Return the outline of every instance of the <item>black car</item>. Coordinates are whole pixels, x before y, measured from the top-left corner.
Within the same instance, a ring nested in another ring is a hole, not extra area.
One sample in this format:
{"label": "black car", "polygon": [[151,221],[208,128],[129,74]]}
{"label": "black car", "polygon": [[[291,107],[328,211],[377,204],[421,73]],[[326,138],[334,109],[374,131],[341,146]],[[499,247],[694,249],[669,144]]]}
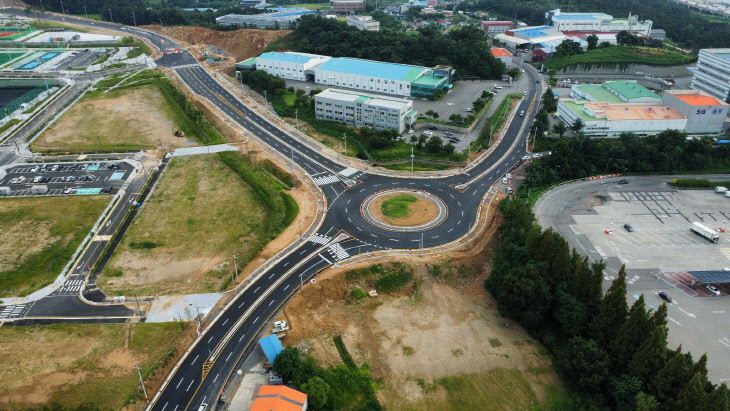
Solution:
{"label": "black car", "polygon": [[362,152],[358,152],[356,156],[359,159],[364,160],[368,159],[368,158],[366,154]]}
{"label": "black car", "polygon": [[673,300],[672,299],[669,295],[664,292],[660,292],[659,291],[658,296],[669,303],[672,303]]}
{"label": "black car", "polygon": [[437,127],[433,126],[429,126],[428,129],[431,130],[437,130]]}
{"label": "black car", "polygon": [[624,224],[623,228],[624,227],[628,232],[634,232],[634,231],[633,227],[629,224]]}
{"label": "black car", "polygon": [[107,194],[111,193],[112,189],[112,187],[104,187],[101,191],[101,193]]}
{"label": "black car", "polygon": [[628,184],[629,182],[628,180],[624,179],[621,180],[617,183],[620,184]]}

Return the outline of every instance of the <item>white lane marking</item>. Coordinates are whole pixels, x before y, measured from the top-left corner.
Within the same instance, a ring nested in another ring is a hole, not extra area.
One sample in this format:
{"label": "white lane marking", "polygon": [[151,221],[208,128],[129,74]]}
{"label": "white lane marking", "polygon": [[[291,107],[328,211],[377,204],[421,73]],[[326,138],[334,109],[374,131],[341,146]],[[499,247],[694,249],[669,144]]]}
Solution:
{"label": "white lane marking", "polygon": [[211,342],[214,337],[212,335],[208,342],[209,344]]}
{"label": "white lane marking", "polygon": [[213,383],[215,383],[219,375],[218,373],[214,379]]}
{"label": "white lane marking", "polygon": [[192,362],[191,365],[193,365],[196,361],[198,359],[199,355],[198,354]]}
{"label": "white lane marking", "polygon": [[176,389],[180,387],[178,386],[180,386],[182,381],[183,381],[184,378],[181,378],[181,379],[176,387]]}
{"label": "white lane marking", "polygon": [[194,380],[192,381],[191,382],[186,390],[186,392],[188,391],[194,382]]}
{"label": "white lane marking", "polygon": [[245,336],[245,334],[243,335],[242,336],[239,340],[240,343],[242,340]]}
{"label": "white lane marking", "polygon": [[230,353],[229,354],[225,361],[227,362],[230,358],[232,354],[232,352]]}
{"label": "white lane marking", "polygon": [[166,407],[168,404],[168,402],[166,402],[162,409],[162,411],[164,411]]}
{"label": "white lane marking", "polygon": [[255,294],[260,288],[261,287],[257,287],[254,291]]}
{"label": "white lane marking", "polygon": [[255,317],[257,318],[253,321],[253,325],[254,324],[258,321],[259,317]]}
{"label": "white lane marking", "polygon": [[229,319],[226,319],[222,324],[223,326],[227,323]]}
{"label": "white lane marking", "polygon": [[291,285],[287,285],[284,289],[285,292],[290,286]]}

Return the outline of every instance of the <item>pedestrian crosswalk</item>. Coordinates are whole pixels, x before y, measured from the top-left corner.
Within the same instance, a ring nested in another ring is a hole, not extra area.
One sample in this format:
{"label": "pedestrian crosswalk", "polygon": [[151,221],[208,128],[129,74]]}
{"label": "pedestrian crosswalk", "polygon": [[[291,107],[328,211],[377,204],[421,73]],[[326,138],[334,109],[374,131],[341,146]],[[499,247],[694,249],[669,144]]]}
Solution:
{"label": "pedestrian crosswalk", "polygon": [[0,318],[16,318],[21,316],[26,309],[27,303],[25,304],[11,305],[3,308],[2,312],[0,312]]}
{"label": "pedestrian crosswalk", "polygon": [[332,257],[339,261],[339,260],[343,260],[349,258],[350,255],[347,252],[340,244],[341,243],[336,243],[328,247],[328,250]]}
{"label": "pedestrian crosswalk", "polygon": [[345,168],[337,173],[345,177],[349,177],[359,172],[360,172],[360,170],[349,167]]}
{"label": "pedestrian crosswalk", "polygon": [[179,69],[196,67],[200,66],[196,63],[197,64],[190,64],[174,66],[170,67],[173,69]]}
{"label": "pedestrian crosswalk", "polygon": [[321,186],[334,183],[340,181],[336,176],[332,175],[328,175],[323,177],[315,178],[314,181],[317,185]]}
{"label": "pedestrian crosswalk", "polygon": [[56,290],[55,294],[77,294],[84,284],[84,280],[69,280],[64,283]]}
{"label": "pedestrian crosswalk", "polygon": [[331,240],[331,237],[326,236],[318,234],[313,234],[315,235],[310,236],[309,241],[317,244],[321,244],[323,245],[327,243]]}

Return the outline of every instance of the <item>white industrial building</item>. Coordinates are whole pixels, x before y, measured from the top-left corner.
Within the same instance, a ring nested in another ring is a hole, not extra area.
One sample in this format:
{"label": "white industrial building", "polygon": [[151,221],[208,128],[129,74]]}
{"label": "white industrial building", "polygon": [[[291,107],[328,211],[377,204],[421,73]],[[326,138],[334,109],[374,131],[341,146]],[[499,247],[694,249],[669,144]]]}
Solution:
{"label": "white industrial building", "polygon": [[558,115],[568,124],[573,124],[577,119],[581,119],[585,125],[582,131],[587,135],[616,137],[625,132],[635,133],[641,135],[654,135],[669,129],[674,129],[696,135],[703,134],[717,134],[723,132],[724,121],[729,105],[704,92],[695,90],[669,90],[664,93],[661,104],[633,103],[577,100],[562,97],[558,103]]}
{"label": "white industrial building", "polygon": [[245,24],[250,27],[255,27],[263,29],[269,27],[274,27],[278,25],[280,29],[287,29],[298,20],[301,16],[309,14],[315,14],[315,11],[304,8],[288,8],[288,9],[271,13],[247,15],[233,14],[226,15],[216,18],[216,23],[222,25],[241,25]]}
{"label": "white industrial building", "polygon": [[306,71],[311,70],[330,59],[330,57],[305,53],[287,52],[267,52],[256,58],[255,63],[256,70],[262,70],[270,74],[281,78],[298,80],[303,81],[307,81]]}
{"label": "white industrial building", "polygon": [[730,102],[730,48],[724,48],[722,49],[700,49],[698,56],[698,60],[690,87],[697,90],[702,90],[716,97],[722,101]]}
{"label": "white industrial building", "polygon": [[614,32],[627,31],[644,35],[649,36],[651,32],[653,22],[649,20],[640,21],[637,16],[629,14],[628,19],[616,19],[612,16],[604,13],[564,13],[559,9],[555,9],[547,12],[545,16],[552,26],[559,31]]}
{"label": "white industrial building", "polygon": [[354,26],[360,30],[375,31],[379,31],[380,26],[380,22],[373,19],[372,16],[356,15],[348,15],[346,19],[346,24],[349,26]]}
{"label": "white industrial building", "polygon": [[336,121],[357,127],[367,127],[378,130],[394,129],[401,133],[409,126],[413,124],[417,117],[417,112],[413,108],[413,102],[407,99],[368,94],[349,90],[327,89],[314,96],[316,118],[320,120]]}

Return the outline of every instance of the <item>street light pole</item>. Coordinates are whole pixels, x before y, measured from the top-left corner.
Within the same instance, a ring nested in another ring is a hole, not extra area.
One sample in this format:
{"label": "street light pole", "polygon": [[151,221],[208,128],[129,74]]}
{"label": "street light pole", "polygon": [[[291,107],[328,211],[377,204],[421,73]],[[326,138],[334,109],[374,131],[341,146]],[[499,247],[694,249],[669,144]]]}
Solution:
{"label": "street light pole", "polygon": [[298,109],[295,109],[296,126],[297,131],[298,129]]}
{"label": "street light pole", "polygon": [[300,273],[300,291],[303,291],[303,281],[302,277],[303,273]]}
{"label": "street light pole", "polygon": [[141,375],[141,368],[138,366],[134,366],[136,367],[132,367],[137,369],[140,380],[140,383],[143,389],[144,394],[145,396],[145,400],[148,401],[148,397],[146,391]]}
{"label": "street light pole", "polygon": [[267,91],[268,90],[264,90],[263,93],[264,93],[265,101],[265,108],[268,109]]}
{"label": "street light pole", "polygon": [[134,12],[132,12],[133,20],[135,26],[137,26],[136,19]]}
{"label": "street light pole", "polygon": [[604,174],[607,174],[607,170],[609,162],[612,158],[609,157],[607,160],[606,164],[606,168],[605,169]]}
{"label": "street light pole", "polygon": [[110,9],[108,9],[110,13],[110,20],[113,24],[114,23],[113,18],[112,10]]}
{"label": "street light pole", "polygon": [[62,9],[62,14],[64,14],[65,16],[64,6],[62,1],[60,1],[60,2]]}
{"label": "street light pole", "polygon": [[87,18],[88,20],[88,15],[87,10],[85,5],[83,5],[85,13],[86,20]]}
{"label": "street light pole", "polygon": [[162,30],[163,24],[161,19],[157,19],[160,21],[160,28],[162,32]]}

